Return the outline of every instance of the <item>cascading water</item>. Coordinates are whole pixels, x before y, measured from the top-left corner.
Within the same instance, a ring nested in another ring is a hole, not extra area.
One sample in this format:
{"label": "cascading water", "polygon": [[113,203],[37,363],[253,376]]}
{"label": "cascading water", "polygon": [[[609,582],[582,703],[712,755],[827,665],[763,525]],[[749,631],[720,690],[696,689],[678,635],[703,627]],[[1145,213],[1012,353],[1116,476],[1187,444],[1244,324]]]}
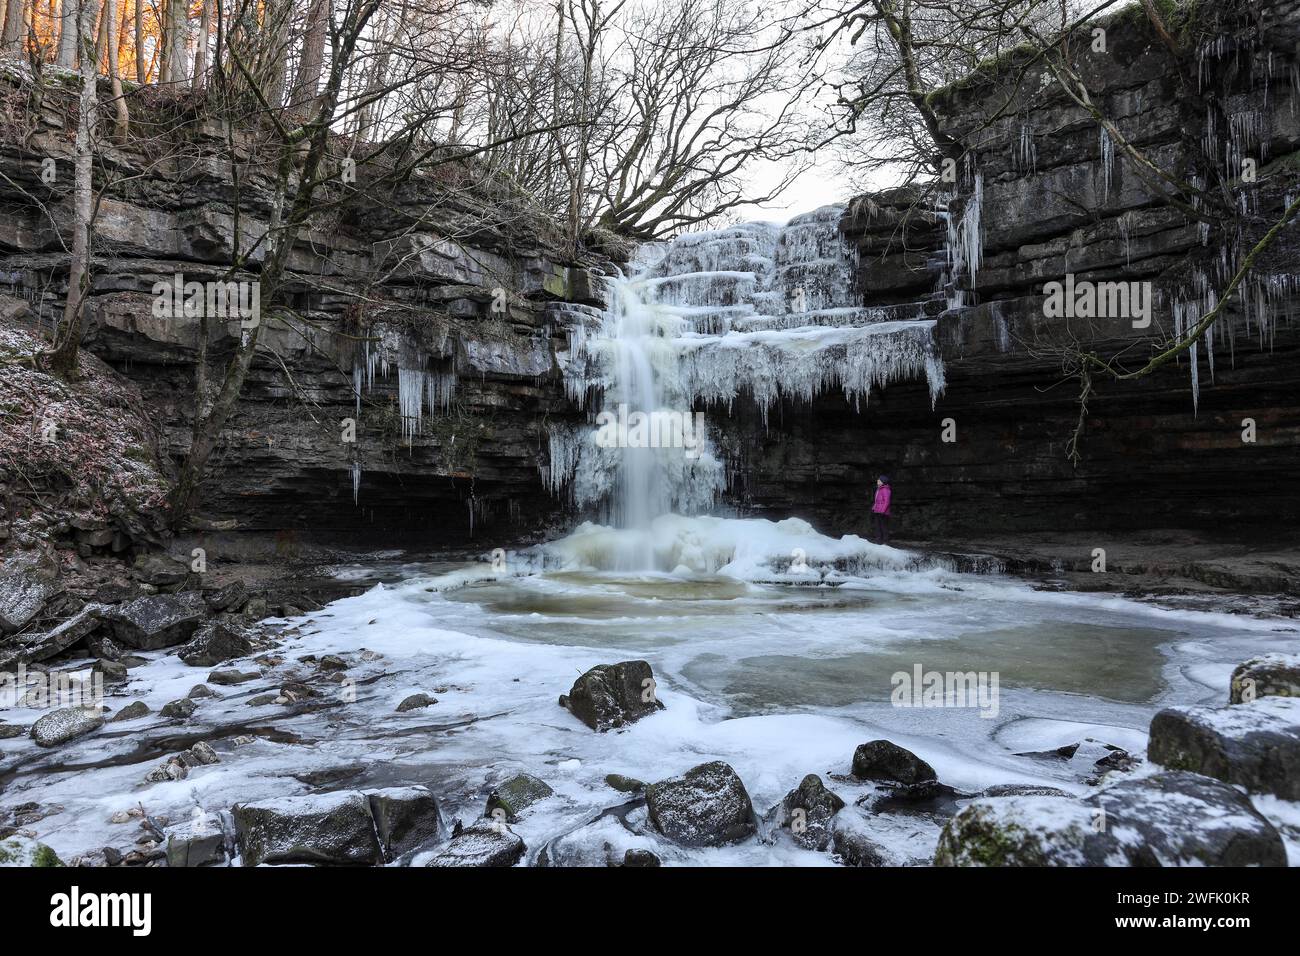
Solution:
{"label": "cascading water", "polygon": [[558,425],[551,430],[549,479],[554,490],[568,489],[578,507],[594,510],[621,535],[601,528],[614,552],[603,564],[620,569],[677,568],[683,552],[681,535],[700,535],[700,526],[679,519],[708,513],[716,507],[727,482],[724,464],[695,410],[704,405],[712,414],[729,413],[737,400],[753,400],[764,417],[782,399],[806,401],[836,386],[860,409],[871,391],[898,380],[925,376],[935,399],[944,387],[943,368],[934,345],[933,320],[860,306],[853,290],[854,258],[837,230],[844,206],[828,206],[781,225],[760,222],[683,236],[670,243],[644,247],[628,276],[609,280],[609,308],[570,329],[570,349],[561,357],[570,396],[590,409],[587,426]]}

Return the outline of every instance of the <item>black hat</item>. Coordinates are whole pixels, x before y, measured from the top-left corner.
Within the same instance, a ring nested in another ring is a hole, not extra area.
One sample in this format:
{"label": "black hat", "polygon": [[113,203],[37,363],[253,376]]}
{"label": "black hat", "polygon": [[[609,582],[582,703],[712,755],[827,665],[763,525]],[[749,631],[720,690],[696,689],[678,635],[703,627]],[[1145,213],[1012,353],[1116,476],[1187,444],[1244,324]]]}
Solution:
{"label": "black hat", "polygon": [[883,474],[879,476],[878,480],[885,484],[889,484],[889,477]]}

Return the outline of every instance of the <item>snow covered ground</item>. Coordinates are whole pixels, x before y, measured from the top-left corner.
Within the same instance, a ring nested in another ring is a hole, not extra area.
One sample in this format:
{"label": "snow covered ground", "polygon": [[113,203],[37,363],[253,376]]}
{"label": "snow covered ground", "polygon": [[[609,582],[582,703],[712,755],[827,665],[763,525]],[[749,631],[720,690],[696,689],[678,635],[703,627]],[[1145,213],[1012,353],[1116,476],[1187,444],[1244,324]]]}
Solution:
{"label": "snow covered ground", "polygon": [[[168,652],[154,652],[106,702],[116,711],[135,698],[154,711],[47,752],[23,738],[0,741],[0,807],[32,802],[64,808],[31,826],[64,859],[104,846],[128,847],[135,834],[111,819],[138,804],[173,823],[249,800],[335,789],[426,784],[438,795],[446,818],[476,819],[492,786],[521,771],[543,778],[556,792],[514,827],[527,843],[529,861],[604,863],[606,849],[651,848],[670,864],[828,864],[828,855],[753,840],[726,849],[684,850],[647,832],[643,808],[600,816],[629,799],[603,782],[610,772],[653,782],[712,759],[725,760],[740,774],[760,815],[812,772],[851,803],[871,786],[843,780],[856,745],[885,736],[931,762],[943,782],[966,792],[1008,783],[1042,784],[1082,793],[1086,763],[1022,756],[1091,738],[1141,752],[1152,713],[1168,703],[1223,702],[1232,666],[1258,652],[1295,649],[1296,634],[1290,622],[1167,610],[1117,598],[1036,591],[1022,582],[919,566],[918,556],[849,538],[825,539],[801,522],[730,528],[726,519],[680,519],[658,529],[672,571],[602,571],[600,555],[617,552],[619,532],[590,526],[539,550],[430,575],[408,565],[404,578],[290,621],[270,622],[282,640],[250,683],[218,687],[184,723],[162,719],[156,711],[203,681],[212,668],[189,668]],[[631,659],[650,661],[666,709],[619,732],[595,734],[556,702],[593,665]],[[901,707],[891,704],[892,675],[922,670],[997,673],[997,714],[971,707]],[[880,838],[900,863],[931,858],[941,824],[920,813],[881,818]],[[144,775],[166,757],[201,740],[211,743],[221,763],[195,768],[184,781],[145,784]],[[298,705],[248,703],[293,679],[306,680],[321,695]],[[337,654],[349,664],[341,684],[322,680],[312,659]],[[438,698],[430,707],[397,714],[395,705],[417,691]],[[9,723],[32,723],[42,712],[8,710]],[[1272,817],[1298,817],[1290,805],[1272,807]],[[714,550],[691,545],[705,530]],[[791,567],[798,548],[807,566]]]}

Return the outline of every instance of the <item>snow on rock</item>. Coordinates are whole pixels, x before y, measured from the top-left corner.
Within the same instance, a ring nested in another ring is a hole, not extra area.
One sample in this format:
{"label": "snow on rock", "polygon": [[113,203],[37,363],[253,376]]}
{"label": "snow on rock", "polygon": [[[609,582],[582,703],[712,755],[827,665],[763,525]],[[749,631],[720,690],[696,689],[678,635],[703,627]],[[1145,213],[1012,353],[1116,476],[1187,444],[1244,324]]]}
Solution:
{"label": "snow on rock", "polygon": [[780,803],[772,808],[765,817],[765,822],[768,827],[786,830],[795,843],[807,849],[825,851],[831,842],[831,821],[845,806],[845,801],[826,787],[818,774],[807,774],[796,789],[791,790]]}
{"label": "snow on rock", "polygon": [[222,621],[212,621],[201,626],[190,640],[177,653],[179,658],[190,666],[209,667],[246,656],[252,651],[252,645],[246,635]]}
{"label": "snow on rock", "polygon": [[54,747],[90,733],[100,728],[104,723],[104,717],[98,711],[79,707],[68,707],[51,712],[37,720],[29,733],[39,747]]}
{"label": "snow on rock", "polygon": [[184,592],[175,594],[151,595],[133,600],[104,611],[101,617],[112,626],[115,638],[120,643],[137,650],[154,650],[186,642],[207,618],[208,610],[200,592]]}
{"label": "snow on rock", "polygon": [[12,633],[20,630],[36,617],[48,601],[59,592],[54,570],[48,567],[37,553],[19,553],[9,558],[0,568],[0,635]]}
{"label": "snow on rock", "polygon": [[156,435],[143,413],[144,403],[138,390],[102,361],[82,350],[77,380],[68,382],[40,369],[35,357],[49,348],[45,342],[24,324],[26,309],[21,303],[15,312],[11,298],[0,311],[0,406],[8,412],[0,417],[0,486],[15,482],[36,494],[1,501],[7,508],[13,540],[25,547],[48,535],[49,521],[97,547],[109,543],[117,532],[135,540],[156,541],[164,529],[167,484],[157,463]]}
{"label": "snow on rock", "polygon": [[1300,697],[1300,655],[1276,653],[1253,658],[1240,664],[1231,674],[1229,704],[1238,704],[1267,696]]}
{"label": "snow on rock", "polygon": [[1253,793],[1269,793],[1288,800],[1300,800],[1300,698],[1266,697],[1247,703],[1222,707],[1179,707],[1162,709],[1151,721],[1148,759],[1171,769],[1189,770],[1242,786]]}
{"label": "snow on rock", "polygon": [[879,840],[879,821],[856,807],[848,807],[838,812],[831,823],[830,844],[831,852],[846,865],[854,867],[876,867],[901,865],[905,861]]}
{"label": "snow on rock", "polygon": [[265,802],[236,804],[232,809],[237,841],[245,865],[296,863],[372,865],[382,862],[382,854],[367,797],[357,792],[336,792],[321,795],[290,797]]}
{"label": "snow on rock", "polygon": [[1049,796],[1017,796],[977,799],[956,815],[941,834],[934,864],[944,866],[1285,866],[1286,852],[1277,830],[1253,808],[1248,798],[1229,785],[1197,774],[1177,771],[1124,781],[1079,801]]}
{"label": "snow on rock", "polygon": [[524,811],[536,804],[554,795],[554,790],[542,780],[529,774],[518,774],[494,788],[487,801],[486,815],[495,819],[503,815],[506,822],[516,823]]}
{"label": "snow on rock", "polygon": [[1274,827],[1254,809],[1248,798],[1235,788],[1208,777],[1177,771],[1124,781],[1099,791],[1086,801],[1103,812],[1099,822],[1118,843],[1129,865],[1144,866],[1249,866],[1286,866],[1286,855],[1281,838]]}
{"label": "snow on rock", "polygon": [[741,779],[729,765],[721,761],[713,761],[692,768],[682,775],[649,785],[646,790],[646,800],[650,823],[655,829],[676,843],[691,847],[720,846],[745,840],[756,833],[756,825],[751,799]]}
{"label": "snow on rock", "polygon": [[432,867],[512,867],[523,857],[526,847],[522,838],[503,825],[483,820],[465,828],[435,854],[425,865]]}
{"label": "snow on rock", "polygon": [[601,732],[622,727],[664,708],[664,704],[654,695],[655,683],[650,665],[641,659],[609,665],[597,665],[578,678],[568,694],[560,697],[559,703],[590,728]]}
{"label": "snow on rock", "polygon": [[439,806],[432,792],[424,786],[408,786],[387,788],[365,792],[385,860],[389,861],[436,841],[440,834],[442,824]]}
{"label": "snow on rock", "polygon": [[16,835],[0,840],[0,867],[19,867],[23,868],[42,867],[60,867],[64,865],[56,853],[45,844],[21,835]]}
{"label": "snow on rock", "polygon": [[7,667],[20,663],[38,662],[54,656],[68,649],[100,626],[100,613],[105,606],[97,604],[88,604],[80,611],[48,631],[24,635],[11,646],[0,651],[0,666]]}

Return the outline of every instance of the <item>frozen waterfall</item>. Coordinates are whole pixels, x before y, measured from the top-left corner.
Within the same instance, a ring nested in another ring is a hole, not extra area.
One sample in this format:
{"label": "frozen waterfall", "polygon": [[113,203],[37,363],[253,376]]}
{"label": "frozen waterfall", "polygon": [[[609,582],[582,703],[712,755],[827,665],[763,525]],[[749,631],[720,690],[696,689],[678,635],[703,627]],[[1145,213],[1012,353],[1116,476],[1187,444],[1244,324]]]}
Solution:
{"label": "frozen waterfall", "polygon": [[858,409],[866,405],[871,388],[924,376],[934,401],[945,386],[943,366],[934,343],[934,320],[863,307],[854,291],[855,257],[837,229],[845,207],[834,204],[792,219],[787,225],[748,223],[714,231],[686,234],[668,243],[644,246],[624,277],[609,280],[608,307],[601,315],[579,317],[569,333],[569,349],[560,356],[569,395],[589,411],[587,426],[558,425],[551,429],[549,481],[554,491],[569,490],[577,506],[599,510],[603,519],[621,529],[647,529],[656,517],[671,513],[700,514],[713,509],[726,483],[724,462],[703,428],[692,442],[645,441],[645,433],[610,425],[611,419],[689,423],[702,407],[713,417],[730,414],[738,401],[754,401],[763,417],[781,400],[807,401],[836,388]]}

